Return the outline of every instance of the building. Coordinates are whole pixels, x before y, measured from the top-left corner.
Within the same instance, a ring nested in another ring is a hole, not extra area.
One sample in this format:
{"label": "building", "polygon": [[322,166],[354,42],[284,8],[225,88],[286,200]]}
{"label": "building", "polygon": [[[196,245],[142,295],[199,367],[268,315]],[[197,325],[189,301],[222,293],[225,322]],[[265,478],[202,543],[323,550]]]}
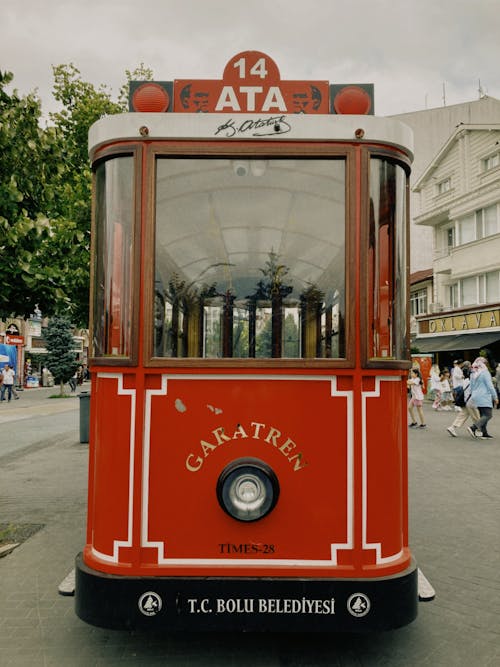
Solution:
{"label": "building", "polygon": [[417,314],[418,334],[413,343],[420,353],[436,353],[440,364],[449,364],[455,358],[473,359],[482,350],[486,350],[493,365],[493,359],[500,361],[500,123],[470,124],[461,123],[430,162],[413,187],[413,191],[418,198],[418,214],[414,219],[415,226],[431,229],[433,241],[433,276],[432,299],[428,307],[428,314]]}
{"label": "building", "polygon": [[[17,318],[10,318],[4,322],[0,319],[0,344],[8,349],[15,348],[15,353],[10,354],[15,361],[16,381],[19,386],[38,387],[42,382],[42,371],[47,353],[44,331],[49,322],[48,318],[42,318],[41,312],[37,310],[29,319]],[[73,336],[75,357],[80,364],[87,364],[89,344],[89,334],[87,329],[74,329]]]}
{"label": "building", "polygon": [[[459,104],[428,109],[396,115],[391,117],[407,124],[414,132],[414,158],[410,183],[412,187],[419,181],[433,159],[441,148],[458,127],[465,124],[488,124],[500,122],[500,100],[487,96],[483,96],[476,100]],[[412,222],[410,231],[411,263],[411,273],[430,268],[432,264],[433,240],[432,228],[426,226],[416,225]],[[412,192],[410,196],[410,207],[413,222],[421,213],[419,193]]]}
{"label": "building", "polygon": [[418,336],[418,316],[429,314],[429,304],[431,304],[433,299],[433,269],[431,268],[419,271],[411,274],[410,279],[410,336],[412,341]]}

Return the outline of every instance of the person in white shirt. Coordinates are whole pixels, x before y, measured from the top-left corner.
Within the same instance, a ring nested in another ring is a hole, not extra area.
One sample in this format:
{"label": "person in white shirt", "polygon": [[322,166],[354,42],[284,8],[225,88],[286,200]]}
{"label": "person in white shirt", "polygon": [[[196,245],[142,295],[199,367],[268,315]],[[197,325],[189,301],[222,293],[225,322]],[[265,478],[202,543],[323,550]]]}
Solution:
{"label": "person in white shirt", "polygon": [[463,386],[464,377],[462,368],[463,360],[459,359],[453,362],[453,367],[451,375],[453,389],[459,386]]}
{"label": "person in white shirt", "polygon": [[[456,417],[451,426],[446,428],[451,437],[457,437],[458,435],[456,429],[462,427],[466,422],[469,417],[473,423],[479,420],[480,416],[477,408],[471,399],[470,372],[470,365],[465,366],[465,361],[462,369],[463,375],[463,383],[462,387],[463,391],[462,402],[464,404],[459,406],[459,413]],[[478,437],[483,434],[478,431]]]}
{"label": "person in white shirt", "polygon": [[0,400],[3,401],[5,400],[5,393],[7,393],[8,398],[6,399],[10,402],[13,394],[13,390],[14,380],[15,374],[13,369],[6,363],[3,370],[3,382],[1,386],[1,390]]}
{"label": "person in white shirt", "polygon": [[[456,397],[457,391],[459,388],[463,388],[464,377],[462,367],[464,363],[462,359],[458,359],[453,362],[453,367],[451,371],[451,383],[453,395],[454,400]],[[455,410],[460,413],[460,408],[455,405]]]}

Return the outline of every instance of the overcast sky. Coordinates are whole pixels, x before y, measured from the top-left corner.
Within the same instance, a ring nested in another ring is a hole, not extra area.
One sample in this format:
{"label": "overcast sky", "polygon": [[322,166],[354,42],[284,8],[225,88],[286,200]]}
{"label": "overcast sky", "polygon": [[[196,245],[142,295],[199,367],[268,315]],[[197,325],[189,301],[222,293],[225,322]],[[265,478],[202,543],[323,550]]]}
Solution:
{"label": "overcast sky", "polygon": [[18,0],[3,3],[0,12],[0,70],[14,73],[14,86],[23,94],[37,90],[46,113],[57,108],[52,98],[53,77],[52,66],[73,63],[83,79],[97,86],[105,84],[116,100],[120,88],[126,81],[125,70],[134,70],[141,63],[152,69],[156,80],[172,80],[176,78],[221,78],[226,63],[239,52],[249,50],[263,51],[275,61],[283,79],[325,79],[332,83],[369,82],[375,84],[375,111],[377,115],[389,115],[459,103],[478,99],[480,85],[485,94],[500,99],[500,0],[123,0]]}

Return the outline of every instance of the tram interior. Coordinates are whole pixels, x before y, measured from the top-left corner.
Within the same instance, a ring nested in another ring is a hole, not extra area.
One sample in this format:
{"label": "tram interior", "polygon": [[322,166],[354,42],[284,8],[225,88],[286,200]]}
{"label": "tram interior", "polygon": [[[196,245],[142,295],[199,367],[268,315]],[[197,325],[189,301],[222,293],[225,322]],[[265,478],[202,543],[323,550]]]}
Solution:
{"label": "tram interior", "polygon": [[154,357],[250,358],[254,357],[325,358],[344,356],[345,281],[345,159],[252,159],[184,158],[159,156],[156,161],[156,187]]}

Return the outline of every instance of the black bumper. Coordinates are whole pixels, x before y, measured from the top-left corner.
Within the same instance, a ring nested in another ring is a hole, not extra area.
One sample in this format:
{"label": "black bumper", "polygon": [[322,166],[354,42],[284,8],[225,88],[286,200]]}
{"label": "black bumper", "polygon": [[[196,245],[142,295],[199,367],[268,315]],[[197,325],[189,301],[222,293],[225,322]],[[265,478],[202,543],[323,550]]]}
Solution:
{"label": "black bumper", "polygon": [[403,626],[414,620],[417,614],[418,595],[417,588],[417,569],[414,563],[406,571],[388,577],[368,579],[233,578],[229,577],[130,577],[105,574],[87,567],[79,554],[76,560],[76,578],[75,601],[77,615],[89,624],[112,629],[145,629],[168,632],[182,631],[309,632],[367,632],[387,630]]}

